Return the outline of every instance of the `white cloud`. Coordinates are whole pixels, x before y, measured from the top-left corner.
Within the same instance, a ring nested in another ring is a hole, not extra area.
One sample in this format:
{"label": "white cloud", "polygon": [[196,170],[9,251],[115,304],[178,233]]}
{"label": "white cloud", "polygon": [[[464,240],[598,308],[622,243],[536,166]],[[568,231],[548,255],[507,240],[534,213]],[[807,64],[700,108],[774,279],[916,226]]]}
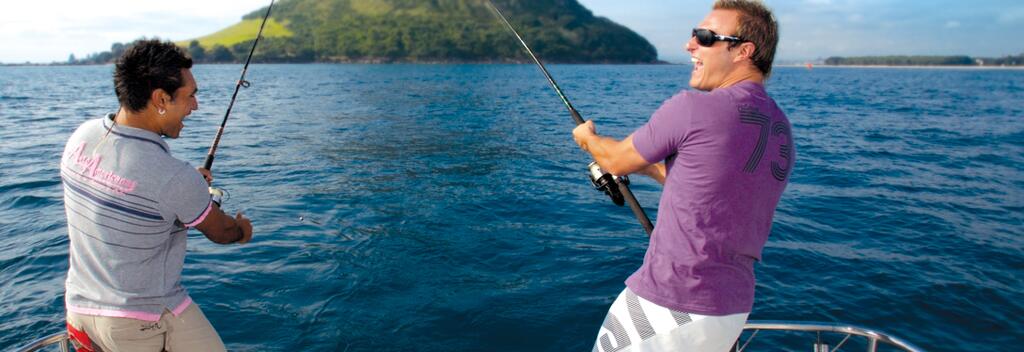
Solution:
{"label": "white cloud", "polygon": [[[779,53],[787,58],[803,58],[836,55],[864,55],[884,52],[915,53],[970,53],[982,56],[1000,56],[1019,49],[1007,49],[1006,43],[1014,43],[1014,35],[1024,32],[1024,6],[1009,0],[969,3],[954,0],[937,7],[933,1],[849,0],[766,0],[780,20],[781,40]],[[122,0],[29,0],[25,1],[8,1],[0,12],[0,62],[40,62],[63,61],[72,53],[79,57],[109,49],[113,42],[126,42],[143,36],[182,40],[208,34],[237,22],[241,16],[267,5],[270,0],[177,0],[173,2]],[[636,3],[617,0],[579,0],[599,16],[605,16],[636,31],[651,41],[663,58],[686,58],[682,46],[689,28],[705,16],[713,1],[645,0]],[[908,40],[898,43],[879,42],[880,33],[899,33]],[[965,27],[980,32],[958,36],[959,40],[935,36],[935,30],[945,30],[945,35],[960,34]],[[972,38],[984,38],[971,43]]]}
{"label": "white cloud", "polygon": [[243,15],[267,5],[270,1],[258,0],[211,1],[205,0],[147,1],[111,0],[78,1],[71,0],[36,0],[9,2],[0,13],[0,43],[4,43],[4,50],[0,51],[0,62],[40,62],[65,61],[71,52],[80,57],[108,49],[112,43],[129,41],[143,36],[182,40],[208,34],[237,22]]}

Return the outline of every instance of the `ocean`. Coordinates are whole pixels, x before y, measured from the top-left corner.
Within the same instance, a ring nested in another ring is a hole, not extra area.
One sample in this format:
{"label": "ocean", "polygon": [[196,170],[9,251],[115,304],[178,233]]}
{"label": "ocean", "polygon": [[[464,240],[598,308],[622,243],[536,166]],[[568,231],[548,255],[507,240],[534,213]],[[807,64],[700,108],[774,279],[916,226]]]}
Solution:
{"label": "ocean", "polygon": [[[224,206],[230,212],[242,210],[252,219],[256,233],[250,245],[217,246],[197,232],[190,234],[183,283],[232,351],[589,351],[608,307],[643,258],[648,238],[627,208],[617,207],[591,187],[584,170],[590,160],[571,140],[572,120],[534,65],[280,65],[252,64],[247,77],[253,86],[240,92],[213,167],[215,184],[230,192]],[[1024,158],[1024,70],[777,67],[767,89],[790,118],[798,154],[791,181],[779,204],[763,261],[755,265],[758,284],[752,320],[801,320],[843,323],[879,329],[931,351],[1008,350],[1024,344]],[[63,283],[66,275],[68,244],[58,163],[66,139],[80,123],[117,110],[109,65],[77,67],[0,67],[0,348],[5,351],[63,329]],[[638,128],[662,102],[687,86],[690,66],[551,65],[550,71],[585,118],[596,120],[599,133],[621,138]],[[197,65],[193,70],[199,86],[199,109],[186,120],[181,139],[168,141],[176,157],[200,165],[230,99],[241,65]],[[640,176],[632,178],[636,197],[653,219],[662,187]],[[755,340],[750,351],[811,350],[812,335],[787,347]]]}

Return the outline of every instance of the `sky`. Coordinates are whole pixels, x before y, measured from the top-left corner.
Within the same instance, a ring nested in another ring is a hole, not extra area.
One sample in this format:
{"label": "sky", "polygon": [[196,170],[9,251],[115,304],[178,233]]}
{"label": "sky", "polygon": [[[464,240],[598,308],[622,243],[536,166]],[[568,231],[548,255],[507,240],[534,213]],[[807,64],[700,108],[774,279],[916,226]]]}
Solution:
{"label": "sky", "polygon": [[[780,40],[776,62],[810,61],[833,56],[886,55],[966,55],[976,57],[997,57],[1024,53],[1024,0],[930,0],[765,0],[780,21]],[[109,49],[113,42],[128,42],[143,36],[177,40],[190,39],[211,33],[238,22],[243,15],[268,4],[266,0],[232,0],[228,1],[194,0],[157,1],[117,0],[34,0],[7,2],[0,13],[0,63],[45,63],[66,61],[72,53],[78,58]],[[691,30],[710,10],[713,0],[577,0],[597,15],[605,17],[632,29],[649,40],[657,49],[662,60],[685,63],[689,57],[682,48]]]}

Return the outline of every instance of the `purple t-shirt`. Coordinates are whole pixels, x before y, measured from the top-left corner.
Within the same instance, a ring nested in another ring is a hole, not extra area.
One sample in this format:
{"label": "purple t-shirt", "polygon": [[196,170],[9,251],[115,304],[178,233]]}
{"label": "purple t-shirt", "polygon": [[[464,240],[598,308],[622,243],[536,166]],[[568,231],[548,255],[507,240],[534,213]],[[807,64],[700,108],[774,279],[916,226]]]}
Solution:
{"label": "purple t-shirt", "polygon": [[652,302],[674,310],[706,315],[725,315],[750,312],[753,305],[755,283],[752,263],[761,259],[761,252],[769,234],[775,209],[788,180],[795,156],[788,119],[768,95],[761,84],[745,81],[733,86],[708,92],[683,91],[665,102],[652,116],[650,120],[633,134],[633,143],[637,151],[650,163],[666,161],[667,174],[657,216],[657,220],[642,267],[626,280],[626,285],[638,295]]}

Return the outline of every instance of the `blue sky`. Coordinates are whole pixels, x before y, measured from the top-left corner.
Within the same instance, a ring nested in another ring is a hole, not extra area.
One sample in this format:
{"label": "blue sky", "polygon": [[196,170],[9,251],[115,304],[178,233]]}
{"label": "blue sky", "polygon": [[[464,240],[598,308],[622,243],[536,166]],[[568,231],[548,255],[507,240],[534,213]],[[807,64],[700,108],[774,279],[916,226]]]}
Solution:
{"label": "blue sky", "polygon": [[[993,57],[1024,53],[1024,0],[989,0],[967,1],[935,0],[930,1],[862,0],[793,0],[779,1],[767,0],[780,22],[780,45],[777,54],[777,60],[806,60],[831,56],[878,55],[966,55],[980,57]],[[655,45],[662,59],[676,61],[689,59],[682,47],[691,28],[706,15],[714,1],[646,0],[579,0],[597,15],[608,17],[637,31]]]}
{"label": "blue sky", "polygon": [[[777,61],[800,61],[835,56],[908,54],[913,55],[964,55],[990,57],[1024,53],[1024,0],[936,1],[857,0],[766,0],[780,20],[781,38]],[[176,40],[192,38],[210,33],[237,22],[242,15],[267,4],[264,0],[238,0],[224,1],[192,0],[160,1],[104,0],[81,1],[63,0],[10,1],[0,13],[0,62],[41,62],[64,61],[72,53],[79,57],[108,49],[113,42],[126,42],[142,36],[166,38]],[[707,14],[713,1],[649,0],[578,0],[597,15],[607,17],[638,32],[654,44],[663,60],[687,62],[688,56],[682,49],[691,28]]]}

